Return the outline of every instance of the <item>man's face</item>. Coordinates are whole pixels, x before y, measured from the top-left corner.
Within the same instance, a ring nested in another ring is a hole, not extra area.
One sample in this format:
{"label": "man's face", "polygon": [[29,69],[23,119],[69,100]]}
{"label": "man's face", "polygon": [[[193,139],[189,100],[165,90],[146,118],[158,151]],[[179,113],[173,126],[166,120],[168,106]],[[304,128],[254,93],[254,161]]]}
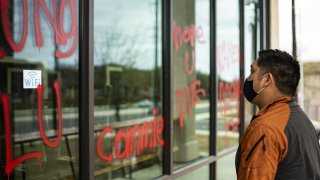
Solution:
{"label": "man's face", "polygon": [[259,77],[260,73],[260,68],[257,64],[257,60],[256,60],[251,64],[250,69],[250,74],[247,79],[250,81],[251,80],[255,80]]}
{"label": "man's face", "polygon": [[[251,72],[250,75],[246,79],[250,81],[253,80],[253,88],[256,93],[257,93],[264,88],[264,82],[265,84],[264,78],[260,78],[263,74],[260,73],[260,68],[257,64],[257,60],[256,60],[251,64],[250,71]],[[255,103],[259,97],[259,93],[253,100],[252,103],[256,104]]]}

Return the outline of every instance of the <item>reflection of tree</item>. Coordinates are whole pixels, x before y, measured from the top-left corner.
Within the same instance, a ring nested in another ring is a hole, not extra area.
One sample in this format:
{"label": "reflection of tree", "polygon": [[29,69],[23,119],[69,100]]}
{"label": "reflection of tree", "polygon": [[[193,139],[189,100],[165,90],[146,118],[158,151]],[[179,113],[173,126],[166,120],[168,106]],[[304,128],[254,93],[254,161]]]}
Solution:
{"label": "reflection of tree", "polygon": [[144,54],[143,50],[141,47],[142,42],[142,38],[139,28],[133,34],[129,34],[131,30],[123,31],[118,27],[115,21],[114,25],[98,37],[96,37],[94,50],[95,56],[95,63],[100,65],[113,64],[120,64],[129,67],[133,67],[140,54]]}
{"label": "reflection of tree", "polygon": [[[151,97],[145,97],[145,92],[150,90],[150,86],[153,79],[149,78],[153,75],[154,70],[143,70],[135,68],[128,68],[124,66],[116,65],[123,68],[123,73],[122,71],[120,77],[111,77],[117,79],[111,87],[107,87],[105,84],[106,80],[105,71],[105,67],[95,67],[95,105],[101,105],[112,104],[114,105],[118,103],[123,104],[131,104],[146,98],[151,99]],[[156,95],[160,95],[160,87],[157,86],[155,90]],[[156,82],[160,82],[159,76],[157,76]],[[109,66],[117,66],[115,65],[106,65]],[[157,72],[161,72],[159,69]]]}
{"label": "reflection of tree", "polygon": [[[94,50],[95,60],[95,105],[112,105],[117,109],[121,108],[120,105],[128,105],[139,101],[143,99],[151,99],[149,92],[156,92],[161,93],[157,90],[153,91],[150,88],[153,83],[152,79],[157,78],[157,82],[161,82],[160,81],[158,76],[154,78],[154,70],[142,70],[134,67],[137,61],[144,61],[146,56],[147,50],[144,48],[146,43],[146,33],[141,31],[142,26],[140,25],[137,29],[135,25],[134,31],[129,25],[127,29],[119,26],[119,20],[115,20],[111,27],[104,32],[95,37],[95,46]],[[121,72],[106,73],[106,69],[107,67],[121,68]],[[108,77],[112,82],[109,85],[105,83]]]}

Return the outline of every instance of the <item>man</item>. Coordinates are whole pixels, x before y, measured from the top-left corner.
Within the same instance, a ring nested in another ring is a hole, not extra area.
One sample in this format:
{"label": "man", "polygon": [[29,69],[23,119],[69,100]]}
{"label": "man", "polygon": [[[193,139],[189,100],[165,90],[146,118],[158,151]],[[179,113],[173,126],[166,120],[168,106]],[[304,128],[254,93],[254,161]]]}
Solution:
{"label": "man", "polygon": [[314,128],[311,122],[307,116],[295,101],[294,98],[300,78],[300,69],[298,61],[286,52],[278,50],[264,50],[259,52],[259,57],[251,66],[251,75],[245,80],[243,92],[247,100],[258,106],[259,110],[258,114],[254,115],[240,142],[236,157],[236,167],[238,179],[258,180],[267,179],[284,179],[288,180],[297,179],[305,180],[309,179],[320,180],[320,151],[319,142]]}

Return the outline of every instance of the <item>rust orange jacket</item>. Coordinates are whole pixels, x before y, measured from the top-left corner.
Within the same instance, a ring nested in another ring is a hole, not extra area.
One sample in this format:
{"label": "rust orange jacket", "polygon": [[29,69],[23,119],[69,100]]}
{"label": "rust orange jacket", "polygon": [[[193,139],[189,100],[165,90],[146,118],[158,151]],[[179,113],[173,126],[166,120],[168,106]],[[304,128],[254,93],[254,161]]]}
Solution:
{"label": "rust orange jacket", "polygon": [[246,180],[283,179],[313,179],[317,180],[320,179],[320,151],[319,142],[314,128],[310,120],[293,98],[286,96],[278,99],[262,108],[257,115],[253,116],[253,117],[240,142],[236,157],[236,167],[238,180]]}

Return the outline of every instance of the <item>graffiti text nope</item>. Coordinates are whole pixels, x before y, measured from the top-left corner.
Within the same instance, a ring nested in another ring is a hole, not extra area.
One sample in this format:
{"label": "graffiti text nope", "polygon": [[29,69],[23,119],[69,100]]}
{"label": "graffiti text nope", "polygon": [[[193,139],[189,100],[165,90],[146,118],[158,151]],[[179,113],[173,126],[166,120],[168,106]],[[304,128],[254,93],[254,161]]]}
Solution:
{"label": "graffiti text nope", "polygon": [[[200,44],[204,44],[206,42],[202,38],[203,34],[203,30],[202,26],[198,26],[192,25],[189,27],[184,27],[183,29],[173,24],[174,45],[177,52],[182,45],[189,45],[192,49],[191,56],[187,49],[184,54],[184,70],[186,75],[189,76],[193,74],[195,70],[195,57],[194,46],[196,42]],[[206,96],[205,90],[202,88],[200,88],[201,82],[200,80],[196,80],[189,85],[183,90],[179,89],[176,94],[180,113],[179,124],[180,128],[183,128],[184,124],[184,119],[187,112],[189,112],[189,116],[193,116],[193,108],[196,104],[200,102],[200,98],[199,95],[201,94],[204,96]]]}

